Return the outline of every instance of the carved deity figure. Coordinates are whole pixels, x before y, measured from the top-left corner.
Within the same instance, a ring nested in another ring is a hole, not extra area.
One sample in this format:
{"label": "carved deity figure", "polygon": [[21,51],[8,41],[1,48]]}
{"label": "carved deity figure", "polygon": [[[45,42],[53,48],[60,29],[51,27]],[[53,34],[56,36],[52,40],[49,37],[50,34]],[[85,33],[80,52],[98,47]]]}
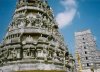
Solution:
{"label": "carved deity figure", "polygon": [[29,35],[30,36],[26,37],[25,41],[28,42],[33,42],[34,41],[32,37]]}
{"label": "carved deity figure", "polygon": [[18,53],[14,48],[13,50],[9,50],[8,55],[7,59],[8,58],[9,59],[13,59],[18,58]]}

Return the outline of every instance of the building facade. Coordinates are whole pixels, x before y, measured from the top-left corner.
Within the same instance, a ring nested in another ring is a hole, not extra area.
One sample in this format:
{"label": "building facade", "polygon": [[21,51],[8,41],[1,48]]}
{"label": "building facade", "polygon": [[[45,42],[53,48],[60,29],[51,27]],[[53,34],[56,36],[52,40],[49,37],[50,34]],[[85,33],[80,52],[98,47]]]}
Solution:
{"label": "building facade", "polygon": [[48,5],[47,0],[18,0],[16,7],[16,9],[13,16],[12,20],[8,28],[8,30],[3,40],[0,45],[0,72],[13,72],[17,71],[30,72],[36,70],[49,70],[64,71],[69,70],[69,72],[72,72],[68,69],[72,67],[70,66],[72,61],[70,62],[68,61],[70,57],[67,56],[69,56],[68,53],[69,53],[67,47],[64,43],[64,40],[62,36],[59,32],[58,30],[58,26],[54,18],[52,8]]}
{"label": "building facade", "polygon": [[[95,48],[97,48],[96,43],[94,37],[89,29],[88,30],[84,30],[79,32],[75,32],[75,41],[76,55],[76,63],[77,71],[80,72],[95,72],[93,71],[97,72],[95,71],[99,72],[100,72],[100,71],[96,71],[98,70],[96,69],[100,70],[98,69],[100,68],[96,65],[100,64],[100,58],[98,58],[100,54],[99,50],[97,53],[97,49]],[[98,60],[96,58],[97,56]]]}

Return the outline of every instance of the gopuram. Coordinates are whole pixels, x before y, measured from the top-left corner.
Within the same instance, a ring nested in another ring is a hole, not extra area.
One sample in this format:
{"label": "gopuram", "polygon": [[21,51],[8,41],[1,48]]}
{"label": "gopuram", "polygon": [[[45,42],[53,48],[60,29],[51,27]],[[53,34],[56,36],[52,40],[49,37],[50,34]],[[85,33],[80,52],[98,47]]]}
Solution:
{"label": "gopuram", "polygon": [[12,20],[13,21],[11,21],[6,34],[3,40],[0,45],[0,72],[49,72],[47,71],[56,72],[65,72],[68,67],[69,69],[71,64],[68,64],[68,60],[70,60],[68,49],[66,45],[64,44],[64,40],[61,34],[59,33],[58,28],[57,22],[55,21],[52,8],[49,6],[47,1],[45,0],[18,0],[17,3]]}

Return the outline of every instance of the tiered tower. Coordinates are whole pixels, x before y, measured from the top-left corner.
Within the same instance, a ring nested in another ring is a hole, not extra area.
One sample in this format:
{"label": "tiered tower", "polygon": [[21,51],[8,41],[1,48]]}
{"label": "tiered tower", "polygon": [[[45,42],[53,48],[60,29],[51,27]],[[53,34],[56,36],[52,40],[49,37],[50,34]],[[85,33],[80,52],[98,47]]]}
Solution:
{"label": "tiered tower", "polygon": [[38,70],[54,70],[61,71],[65,70],[66,63],[65,61],[69,58],[65,56],[68,56],[68,52],[67,48],[64,43],[62,36],[58,31],[58,26],[55,20],[54,19],[53,13],[51,8],[48,4],[46,0],[18,0],[17,6],[13,16],[13,18],[8,28],[8,32],[7,32],[5,37],[4,37],[3,41],[0,46],[0,72],[6,72],[21,71]]}
{"label": "tiered tower", "polygon": [[91,72],[91,69],[94,68],[95,70],[96,56],[96,43],[94,37],[89,29],[88,30],[78,31],[80,32],[75,32],[75,40],[76,54],[76,62],[77,70],[79,70],[79,72]]}

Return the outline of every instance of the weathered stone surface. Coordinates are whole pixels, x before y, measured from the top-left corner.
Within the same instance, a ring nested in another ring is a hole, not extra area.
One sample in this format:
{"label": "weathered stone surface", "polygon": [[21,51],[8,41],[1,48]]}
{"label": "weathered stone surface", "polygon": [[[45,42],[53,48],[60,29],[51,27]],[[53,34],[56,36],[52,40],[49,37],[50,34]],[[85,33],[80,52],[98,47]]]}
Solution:
{"label": "weathered stone surface", "polygon": [[62,36],[59,32],[58,29],[58,25],[57,27],[56,22],[54,19],[52,10],[48,4],[47,1],[43,0],[19,0],[17,4],[17,7],[13,16],[11,23],[8,28],[8,31],[1,45],[0,46],[0,71],[7,72],[17,71],[22,70],[20,71],[29,70],[62,70],[62,71],[66,70],[66,55],[65,57],[66,52],[68,52],[66,45],[64,43]]}

